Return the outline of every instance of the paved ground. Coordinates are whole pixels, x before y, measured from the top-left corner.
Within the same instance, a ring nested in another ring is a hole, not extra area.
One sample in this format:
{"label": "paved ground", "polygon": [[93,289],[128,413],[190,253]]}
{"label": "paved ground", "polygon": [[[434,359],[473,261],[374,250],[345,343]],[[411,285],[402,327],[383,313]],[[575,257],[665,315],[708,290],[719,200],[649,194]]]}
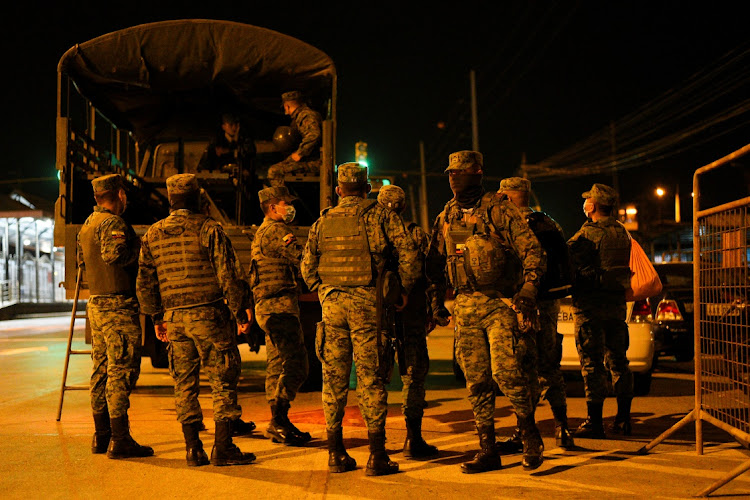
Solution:
{"label": "paved ground", "polygon": [[[0,328],[0,454],[5,471],[0,477],[4,498],[293,498],[565,498],[684,498],[693,496],[748,460],[748,451],[724,433],[706,424],[705,455],[695,454],[693,425],[687,426],[644,457],[635,452],[685,415],[693,407],[693,383],[689,364],[662,363],[661,371],[656,373],[651,394],[634,402],[634,436],[621,440],[580,440],[578,449],[567,452],[554,447],[552,414],[545,404],[537,412],[546,447],[544,464],[534,472],[522,471],[519,455],[503,457],[503,470],[479,475],[462,475],[458,465],[472,456],[478,445],[465,389],[453,377],[451,362],[451,330],[439,329],[428,338],[432,361],[428,391],[429,406],[424,423],[426,439],[440,448],[440,457],[427,461],[408,461],[399,452],[405,435],[398,380],[392,381],[387,429],[389,453],[402,467],[398,475],[374,478],[365,476],[363,467],[368,457],[366,430],[357,410],[355,391],[351,392],[345,420],[345,442],[360,468],[347,474],[328,474],[325,432],[319,392],[300,393],[290,414],[299,427],[312,433],[315,440],[306,448],[291,448],[273,444],[260,433],[235,440],[242,449],[257,454],[257,463],[243,467],[185,467],[183,440],[173,407],[171,378],[165,370],[152,369],[149,360],[143,362],[142,375],[132,399],[131,422],[135,439],[156,449],[156,457],[115,461],[89,452],[92,427],[87,395],[83,390],[66,392],[61,422],[56,421],[67,320],[34,324],[3,322]],[[252,353],[242,344],[243,364],[241,399],[245,419],[254,420],[262,430],[270,418],[263,392],[264,352]],[[580,381],[569,382],[570,424],[577,425],[586,413]],[[716,496],[750,497],[750,477],[743,475],[716,491]],[[497,434],[509,435],[515,422],[505,398],[498,398]],[[69,383],[86,383],[90,362],[85,356],[72,357]],[[208,429],[201,437],[209,450],[213,439],[211,403],[204,380],[202,401]],[[613,416],[616,402],[607,400],[604,415]]]}

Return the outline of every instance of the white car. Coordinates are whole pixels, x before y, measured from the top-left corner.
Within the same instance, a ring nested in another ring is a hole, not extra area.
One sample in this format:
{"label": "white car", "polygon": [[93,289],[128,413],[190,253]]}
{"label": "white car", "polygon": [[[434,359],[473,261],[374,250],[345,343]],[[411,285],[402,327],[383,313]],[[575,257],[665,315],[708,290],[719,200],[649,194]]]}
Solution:
{"label": "white car", "polygon": [[[652,374],[656,359],[654,340],[652,332],[652,317],[650,304],[646,301],[627,302],[627,322],[629,334],[629,347],[626,354],[629,361],[629,366],[634,375],[634,391],[637,396],[642,396],[648,394],[650,390]],[[564,372],[576,372],[580,374],[581,366],[575,342],[573,323],[572,300],[570,296],[561,300],[561,307],[558,319],[558,332],[563,335],[563,342],[561,368]]]}

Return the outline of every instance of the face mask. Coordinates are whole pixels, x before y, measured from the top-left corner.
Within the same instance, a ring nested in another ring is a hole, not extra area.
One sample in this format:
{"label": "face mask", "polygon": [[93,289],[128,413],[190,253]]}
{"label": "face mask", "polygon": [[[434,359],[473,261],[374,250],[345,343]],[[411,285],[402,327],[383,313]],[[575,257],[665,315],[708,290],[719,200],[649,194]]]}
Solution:
{"label": "face mask", "polygon": [[449,183],[452,191],[456,194],[461,193],[481,185],[482,179],[482,174],[461,174],[457,175],[451,175],[449,178]]}
{"label": "face mask", "polygon": [[[281,214],[283,222],[288,224],[289,223],[293,221],[296,215],[296,210],[294,206],[292,205],[287,205],[283,208],[285,208],[285,212]],[[278,207],[277,205],[277,209],[278,211]]]}
{"label": "face mask", "polygon": [[585,201],[583,205],[583,211],[584,215],[588,218],[590,218],[590,214],[593,213],[595,208],[593,203],[589,202],[590,201]]}

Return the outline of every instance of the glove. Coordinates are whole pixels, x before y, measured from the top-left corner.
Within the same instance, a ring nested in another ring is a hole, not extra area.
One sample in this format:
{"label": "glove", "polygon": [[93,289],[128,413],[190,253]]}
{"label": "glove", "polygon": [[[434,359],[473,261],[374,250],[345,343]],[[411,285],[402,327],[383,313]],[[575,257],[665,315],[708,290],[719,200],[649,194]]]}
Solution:
{"label": "glove", "polygon": [[516,311],[524,316],[524,318],[531,319],[536,313],[536,303],[537,291],[535,286],[530,283],[525,283],[522,287],[515,295],[512,300],[513,307]]}
{"label": "glove", "polygon": [[433,315],[433,318],[436,324],[442,327],[444,327],[448,325],[450,321],[450,313],[444,306],[437,309]]}

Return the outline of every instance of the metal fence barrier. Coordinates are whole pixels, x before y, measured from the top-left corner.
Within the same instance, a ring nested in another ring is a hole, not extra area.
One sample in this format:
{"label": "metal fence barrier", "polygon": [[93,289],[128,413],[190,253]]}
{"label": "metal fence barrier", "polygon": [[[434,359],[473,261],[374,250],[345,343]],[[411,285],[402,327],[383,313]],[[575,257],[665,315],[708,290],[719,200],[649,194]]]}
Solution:
{"label": "metal fence barrier", "polygon": [[[721,179],[722,169],[743,172],[749,171],[746,162],[750,162],[750,144],[729,155],[697,170],[693,176],[694,300],[695,364],[695,407],[688,415],[640,450],[644,454],[685,425],[695,421],[696,453],[703,455],[703,437],[702,422],[707,422],[725,431],[742,442],[750,443],[750,309],[748,303],[750,284],[750,199],[747,195],[747,179],[743,177],[739,180],[745,196],[734,200],[721,200],[721,190],[728,191],[726,183],[709,182],[707,178],[714,175],[713,180]],[[750,459],[696,495],[706,496],[746,471],[750,470]],[[715,206],[707,206],[714,200],[720,200]]]}

